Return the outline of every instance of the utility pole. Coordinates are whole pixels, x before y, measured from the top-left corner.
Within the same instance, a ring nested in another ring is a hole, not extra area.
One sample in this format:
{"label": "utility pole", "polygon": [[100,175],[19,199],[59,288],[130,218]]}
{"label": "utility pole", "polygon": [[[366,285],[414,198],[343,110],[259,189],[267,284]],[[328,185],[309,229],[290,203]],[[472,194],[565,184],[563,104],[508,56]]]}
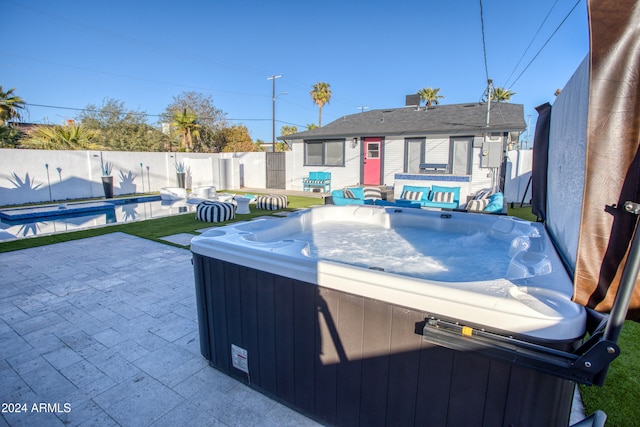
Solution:
{"label": "utility pole", "polygon": [[275,152],[275,103],[276,99],[275,92],[275,83],[276,79],[281,78],[282,74],[278,75],[273,75],[267,78],[268,80],[272,80],[272,152]]}
{"label": "utility pole", "polygon": [[492,79],[488,79],[487,94],[487,106],[486,123],[486,127],[488,128],[490,124],[490,111],[492,91]]}

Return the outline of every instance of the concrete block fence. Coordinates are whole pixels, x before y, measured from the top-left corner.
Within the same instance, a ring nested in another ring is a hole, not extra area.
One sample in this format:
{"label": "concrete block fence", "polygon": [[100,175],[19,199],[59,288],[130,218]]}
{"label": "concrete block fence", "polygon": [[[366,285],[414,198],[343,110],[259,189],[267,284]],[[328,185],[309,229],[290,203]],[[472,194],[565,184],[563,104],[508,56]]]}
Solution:
{"label": "concrete block fence", "polygon": [[[157,192],[163,187],[177,187],[175,162],[183,162],[187,172],[186,187],[191,188],[210,184],[219,189],[237,189],[243,187],[266,188],[265,153],[177,153],[155,152],[124,152],[102,151],[103,160],[113,163],[112,172],[115,196],[138,193]],[[0,205],[11,205],[85,198],[95,198],[104,197],[100,157],[100,151],[75,151],[0,149]]]}

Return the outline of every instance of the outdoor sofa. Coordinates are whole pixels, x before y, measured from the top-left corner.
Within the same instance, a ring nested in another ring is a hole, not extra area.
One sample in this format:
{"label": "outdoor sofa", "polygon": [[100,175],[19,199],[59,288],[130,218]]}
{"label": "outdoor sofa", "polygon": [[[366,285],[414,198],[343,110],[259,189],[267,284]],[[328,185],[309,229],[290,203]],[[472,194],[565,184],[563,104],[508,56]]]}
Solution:
{"label": "outdoor sofa", "polygon": [[420,208],[421,204],[412,201],[402,202],[391,202],[383,199],[381,191],[378,187],[348,187],[341,190],[333,190],[331,194],[331,198],[334,205],[340,206],[357,204],[362,205],[391,206],[398,206],[412,208]]}
{"label": "outdoor sofa", "polygon": [[419,203],[422,207],[435,208],[454,209],[458,208],[460,199],[460,187],[451,187],[432,185],[434,186],[418,186],[404,185],[400,197],[394,200],[398,203]]}

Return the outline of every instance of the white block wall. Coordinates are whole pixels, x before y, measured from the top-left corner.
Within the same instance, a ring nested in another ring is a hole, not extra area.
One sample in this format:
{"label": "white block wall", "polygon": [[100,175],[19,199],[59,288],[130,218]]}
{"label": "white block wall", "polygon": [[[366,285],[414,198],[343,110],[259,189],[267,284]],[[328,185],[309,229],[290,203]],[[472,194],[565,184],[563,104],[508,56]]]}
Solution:
{"label": "white block wall", "polygon": [[[187,188],[200,186],[214,185],[219,190],[240,188],[243,181],[246,187],[264,188],[266,180],[265,153],[175,153],[153,152],[125,152],[103,151],[103,159],[113,163],[114,195],[122,195],[147,192],[158,192],[161,187],[177,187],[175,162],[184,162],[187,172]],[[0,149],[0,206],[84,198],[97,198],[104,197],[99,151],[71,151]]]}

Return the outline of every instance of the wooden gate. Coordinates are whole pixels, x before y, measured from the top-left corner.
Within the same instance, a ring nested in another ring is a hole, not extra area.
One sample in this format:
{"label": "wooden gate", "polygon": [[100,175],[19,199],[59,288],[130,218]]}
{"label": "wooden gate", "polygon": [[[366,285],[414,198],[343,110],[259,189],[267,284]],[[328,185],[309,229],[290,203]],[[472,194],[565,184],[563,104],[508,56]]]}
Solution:
{"label": "wooden gate", "polygon": [[286,157],[284,152],[266,152],[266,188],[279,189],[286,189]]}

